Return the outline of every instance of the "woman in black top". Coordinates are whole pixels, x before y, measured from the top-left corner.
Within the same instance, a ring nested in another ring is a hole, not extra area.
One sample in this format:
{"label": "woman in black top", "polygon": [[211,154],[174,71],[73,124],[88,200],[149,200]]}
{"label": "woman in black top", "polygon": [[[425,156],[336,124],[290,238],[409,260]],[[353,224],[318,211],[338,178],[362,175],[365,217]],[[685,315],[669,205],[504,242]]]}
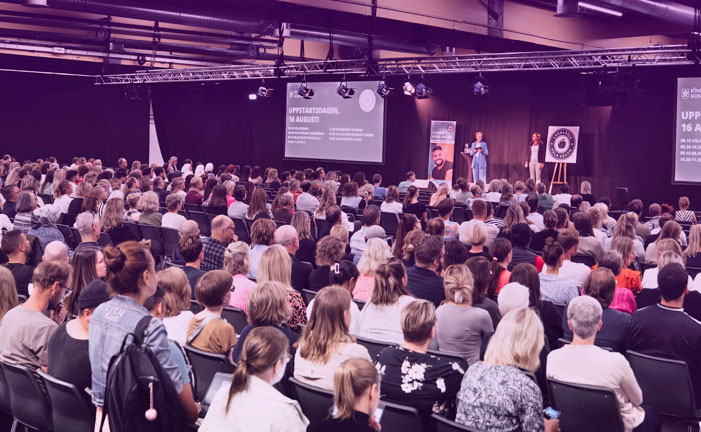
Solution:
{"label": "woman in black top", "polygon": [[380,432],[379,419],[375,419],[375,413],[378,407],[380,398],[380,375],[374,365],[368,360],[357,358],[344,361],[334,374],[334,398],[335,412],[332,417],[308,428],[308,432]]}
{"label": "woman in black top", "polygon": [[547,239],[550,238],[557,239],[558,232],[556,228],[558,223],[558,217],[556,212],[552,210],[546,210],[543,214],[543,219],[544,229],[534,234],[530,244],[530,248],[536,251],[542,251]]}
{"label": "woman in black top", "polygon": [[416,215],[419,220],[424,224],[427,222],[426,209],[426,205],[418,201],[419,194],[418,189],[414,186],[410,186],[407,191],[403,206],[403,213],[410,213]]}

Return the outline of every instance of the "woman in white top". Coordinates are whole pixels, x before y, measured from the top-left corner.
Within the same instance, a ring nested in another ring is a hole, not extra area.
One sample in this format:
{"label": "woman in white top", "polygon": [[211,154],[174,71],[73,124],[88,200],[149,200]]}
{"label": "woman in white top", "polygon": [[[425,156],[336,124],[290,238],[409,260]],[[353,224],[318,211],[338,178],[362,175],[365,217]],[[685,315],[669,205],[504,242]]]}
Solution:
{"label": "woman in white top", "polygon": [[594,235],[603,245],[607,237],[606,233],[603,230],[603,226],[600,209],[595,206],[589,209],[588,213],[590,217],[592,228]]}
{"label": "woman in white top", "polygon": [[183,202],[177,194],[172,193],[166,196],[165,203],[169,213],[163,214],[161,225],[163,227],[177,229],[179,232],[182,225],[187,219],[178,213],[180,210]]}
{"label": "woman in white top", "polygon": [[55,199],[53,204],[57,206],[61,209],[62,213],[67,213],[70,203],[73,199],[69,196],[73,193],[73,188],[69,181],[64,180],[60,182],[54,194]]}
{"label": "woman in white top", "polygon": [[372,238],[367,241],[366,246],[358,263],[358,270],[360,274],[353,291],[353,298],[362,301],[368,301],[372,294],[373,288],[375,284],[375,277],[376,271],[380,265],[385,264],[391,258],[392,254],[389,246],[382,238]]}
{"label": "woman in white top", "polygon": [[404,342],[400,316],[404,307],[415,300],[406,289],[407,278],[404,266],[399,259],[394,258],[386,264],[382,264],[377,268],[374,280],[374,288],[369,302],[365,305],[360,313],[357,331],[354,335],[365,338],[383,341],[400,345]]}
{"label": "woman in white top", "polygon": [[[681,248],[677,242],[671,239],[665,239],[658,242],[657,259],[657,267],[649,268],[643,273],[642,282],[642,289],[653,289],[660,288],[657,279],[660,269],[671,263],[678,263],[683,266],[685,266],[685,261],[681,252]],[[689,275],[688,280],[688,286],[689,290],[697,290],[693,286],[693,280]]]}
{"label": "woman in white top", "polygon": [[[356,283],[359,273],[355,265],[351,262],[343,259],[339,264],[331,267],[330,272],[330,285],[342,287],[352,293]],[[348,331],[352,334],[356,334],[356,330],[359,322],[360,310],[357,304],[352,299],[350,303],[351,323]],[[308,319],[310,318],[314,302],[314,298],[307,304],[306,313]],[[343,228],[340,224],[338,227]]]}
{"label": "woman in white top", "polygon": [[385,199],[382,203],[380,207],[381,212],[399,214],[403,212],[403,205],[399,198],[399,191],[397,187],[393,185],[388,187],[387,194]]}
{"label": "woman in white top", "polygon": [[349,333],[349,327],[351,322],[350,303],[350,295],[346,289],[336,286],[329,286],[319,291],[315,298],[315,303],[308,323],[299,341],[294,362],[294,377],[302,382],[328,390],[333,392],[333,379],[334,373],[341,363],[350,358],[361,358],[372,361],[366,348],[356,343],[354,339]]}
{"label": "woman in white top", "polygon": [[355,182],[351,181],[351,182],[346,183],[343,187],[342,193],[341,206],[346,206],[358,209],[360,203],[362,199],[359,195],[359,185]]}
{"label": "woman in white top", "polygon": [[163,289],[165,293],[164,304],[164,317],[163,322],[168,335],[168,339],[172,340],[183,346],[186,344],[186,337],[188,324],[194,315],[189,309],[192,296],[191,287],[185,273],[181,268],[175,267],[170,267],[166,269],[158,272],[158,283]]}
{"label": "woman in white top", "polygon": [[289,343],[287,337],[277,328],[266,326],[253,329],[246,338],[240,360],[231,380],[231,384],[222,386],[216,394],[208,411],[199,428],[199,432],[218,432],[222,431],[237,432],[259,431],[274,432],[305,432],[309,423],[298,402],[285,396],[272,387],[283,378],[289,358]]}
{"label": "woman in white top", "polygon": [[645,251],[645,262],[656,262],[659,254],[659,243],[663,240],[670,239],[678,243],[681,235],[681,225],[676,222],[667,219],[660,231],[658,238],[653,242],[648,245]]}

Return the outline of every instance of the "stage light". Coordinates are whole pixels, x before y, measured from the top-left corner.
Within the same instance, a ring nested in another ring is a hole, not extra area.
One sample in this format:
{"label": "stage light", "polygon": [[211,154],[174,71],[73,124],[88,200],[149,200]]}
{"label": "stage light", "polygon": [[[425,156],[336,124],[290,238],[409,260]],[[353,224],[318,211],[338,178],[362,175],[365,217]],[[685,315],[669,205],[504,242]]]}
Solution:
{"label": "stage light", "polygon": [[259,96],[265,98],[272,96],[272,91],[273,93],[274,89],[265,87],[266,86],[260,86],[257,91],[257,96]]}
{"label": "stage light", "polygon": [[489,86],[488,86],[486,81],[482,75],[480,74],[475,80],[473,86],[473,93],[477,96],[486,96],[489,92]]}
{"label": "stage light", "polygon": [[304,98],[305,99],[310,99],[314,96],[315,92],[313,89],[308,87],[306,81],[299,86],[298,90],[298,94]]}
{"label": "stage light", "polygon": [[416,89],[413,84],[409,81],[408,81],[404,83],[403,87],[403,91],[405,95],[409,96],[413,96],[416,91]]}
{"label": "stage light", "polygon": [[423,83],[419,83],[416,87],[416,94],[419,100],[420,99],[424,99],[429,98],[432,93],[433,95],[433,89],[429,87]]}
{"label": "stage light", "polygon": [[347,99],[351,98],[355,93],[354,89],[347,86],[347,82],[343,81],[341,81],[337,89],[337,94],[339,94],[342,98]]}
{"label": "stage light", "polygon": [[248,95],[248,99],[252,101],[257,100],[257,95],[253,93],[252,93]]}
{"label": "stage light", "polygon": [[388,86],[384,80],[383,80],[378,83],[377,92],[382,98],[384,98],[390,95],[393,89],[389,87]]}

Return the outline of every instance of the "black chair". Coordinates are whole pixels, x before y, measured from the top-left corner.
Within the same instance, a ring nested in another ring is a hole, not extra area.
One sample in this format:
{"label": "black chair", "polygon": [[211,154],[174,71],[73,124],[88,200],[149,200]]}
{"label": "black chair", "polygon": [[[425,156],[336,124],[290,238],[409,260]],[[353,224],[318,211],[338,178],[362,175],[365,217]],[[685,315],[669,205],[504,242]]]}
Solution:
{"label": "black chair", "polygon": [[183,207],[188,213],[191,212],[201,212],[202,210],[200,205],[198,204],[191,204],[185,203],[184,202]]}
{"label": "black chair", "polygon": [[53,198],[51,195],[47,194],[38,194],[38,197],[41,198],[45,205],[47,205],[53,203]]}
{"label": "black chair", "polygon": [[395,344],[387,342],[379,341],[371,339],[359,337],[356,336],[357,343],[365,347],[368,351],[371,359],[375,360],[379,355],[384,348],[395,345]]}
{"label": "black chair", "polygon": [[142,239],[146,239],[151,240],[151,245],[150,249],[152,254],[155,257],[162,257],[166,255],[165,252],[164,243],[160,233],[160,228],[152,225],[138,224]]}
{"label": "black chair", "polygon": [[77,214],[75,214],[63,213],[61,219],[61,223],[71,227],[75,224],[77,218]]}
{"label": "black chair", "polygon": [[632,351],[627,351],[628,360],[643,393],[643,400],[657,409],[660,415],[677,418],[690,423],[698,423],[701,418],[701,410],[696,406],[695,393],[686,361],[667,359],[648,355]]}
{"label": "black chair", "polygon": [[104,248],[112,244],[112,242],[111,238],[108,233],[102,232],[101,232],[99,237],[98,240],[98,244],[103,248]]}
{"label": "black chair", "polygon": [[276,224],[276,228],[277,228],[284,226],[289,224],[286,221],[282,220],[274,220],[275,224]]}
{"label": "black chair", "polygon": [[467,360],[461,355],[457,353],[446,352],[444,351],[427,349],[427,353],[441,358],[460,365],[463,369],[463,371],[467,371],[469,366]]}
{"label": "black chair", "polygon": [[109,231],[110,239],[111,237],[113,245],[118,245],[123,242],[128,241],[141,241],[141,234],[136,223],[125,222],[119,226],[114,228]]}
{"label": "black chair", "polygon": [[307,306],[311,303],[312,299],[316,296],[317,292],[315,291],[310,290],[306,289],[303,289],[302,292],[303,299],[305,303]]}
{"label": "black chair", "polygon": [[451,216],[451,221],[461,224],[461,223],[465,222],[465,213],[466,209],[460,206],[456,206],[453,208],[453,212]]}
{"label": "black chair", "polygon": [[331,408],[334,402],[334,393],[326,390],[303,383],[293,377],[289,377],[289,381],[296,395],[296,399],[299,403],[303,412],[312,425],[316,425],[329,416]]}
{"label": "black chair", "polygon": [[508,210],[509,206],[498,204],[495,210],[494,211],[494,218],[502,219],[505,217]]}
{"label": "black chair", "polygon": [[561,412],[559,418],[561,430],[569,432],[625,432],[616,396],[612,389],[588,385],[568,383],[548,378],[547,382],[553,408]]}
{"label": "black chair", "polygon": [[246,315],[244,311],[240,309],[233,307],[225,307],[222,311],[222,317],[234,327],[236,334],[240,334],[243,330],[248,324]]}
{"label": "black chair", "polygon": [[5,379],[4,374],[1,367],[0,370],[0,414],[5,414],[11,416],[12,414],[10,396],[10,392],[9,387]]}
{"label": "black chair", "polygon": [[597,264],[597,261],[595,257],[591,255],[583,254],[576,254],[571,257],[571,261],[577,263],[581,263],[586,265],[591,268],[592,267]]}
{"label": "black chair", "polygon": [[562,317],[564,316],[565,306],[563,305],[553,303],[552,305],[554,309],[558,312],[559,316]]}
{"label": "black chair", "polygon": [[94,430],[95,418],[95,410],[93,406],[89,401],[87,395],[84,391],[80,391],[75,385],[59,380],[38,369],[37,372],[42,378],[50,400],[53,428],[53,432],[90,432]]}
{"label": "black chair", "polygon": [[417,409],[412,407],[384,401],[382,403],[384,410],[380,422],[382,430],[389,431],[422,432],[426,431],[419,413]]}
{"label": "black chair", "polygon": [[10,402],[14,419],[23,425],[36,430],[42,431],[52,431],[51,409],[49,403],[40,386],[33,372],[29,369],[23,366],[10,364],[2,362],[2,368],[9,388],[10,396]]}
{"label": "black chair", "polygon": [[384,229],[387,234],[391,235],[395,235],[397,231],[399,224],[399,218],[397,214],[393,213],[385,212],[381,212],[380,221],[380,226]]}
{"label": "black chair", "polygon": [[250,238],[249,229],[244,219],[232,218],[234,224],[234,228],[235,234],[239,240],[249,244],[251,243]]}
{"label": "black chair", "polygon": [[71,227],[61,224],[56,224],[56,226],[63,236],[66,243],[71,249],[75,249],[78,243],[75,239],[72,232]]}
{"label": "black chair", "polygon": [[201,235],[208,237],[211,235],[210,223],[209,219],[205,213],[196,211],[188,211],[191,219],[197,222]]}
{"label": "black chair", "polygon": [[171,228],[164,227],[160,227],[160,231],[163,242],[163,246],[164,252],[166,256],[172,256],[173,252],[177,248],[180,237],[178,230]]}
{"label": "black chair", "polygon": [[450,420],[437,414],[432,415],[434,430],[436,432],[480,432],[475,429],[469,428],[463,425]]}
{"label": "black chair", "polygon": [[192,299],[191,300],[190,306],[189,310],[194,314],[196,314],[204,310],[204,307],[197,302],[196,300]]}
{"label": "black chair", "polygon": [[195,379],[195,396],[197,401],[202,401],[208,389],[215,374],[219,372],[230,374],[235,371],[235,366],[230,363],[225,355],[221,354],[216,354],[200,350],[187,345],[182,347],[187,354],[187,358],[192,367]]}

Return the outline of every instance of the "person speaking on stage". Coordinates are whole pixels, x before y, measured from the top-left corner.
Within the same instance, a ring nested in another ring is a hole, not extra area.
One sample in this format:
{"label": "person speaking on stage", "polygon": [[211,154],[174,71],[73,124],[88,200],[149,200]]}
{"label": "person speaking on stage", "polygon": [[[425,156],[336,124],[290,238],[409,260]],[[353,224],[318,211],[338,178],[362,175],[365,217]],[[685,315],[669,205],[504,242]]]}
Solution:
{"label": "person speaking on stage", "polygon": [[476,140],[471,144],[470,151],[470,155],[472,158],[472,164],[473,180],[476,181],[481,178],[486,184],[487,178],[487,157],[489,154],[487,143],[483,141],[483,132],[479,131],[475,134]]}
{"label": "person speaking on stage", "polygon": [[453,163],[445,159],[443,149],[439,144],[432,150],[432,158],[435,166],[431,172],[430,178],[434,180],[451,181],[453,173]]}
{"label": "person speaking on stage", "polygon": [[541,182],[541,171],[544,166],[545,152],[545,146],[542,141],[541,134],[536,132],[532,134],[532,139],[528,146],[529,146],[528,160],[524,166],[529,169],[529,177],[538,183]]}

